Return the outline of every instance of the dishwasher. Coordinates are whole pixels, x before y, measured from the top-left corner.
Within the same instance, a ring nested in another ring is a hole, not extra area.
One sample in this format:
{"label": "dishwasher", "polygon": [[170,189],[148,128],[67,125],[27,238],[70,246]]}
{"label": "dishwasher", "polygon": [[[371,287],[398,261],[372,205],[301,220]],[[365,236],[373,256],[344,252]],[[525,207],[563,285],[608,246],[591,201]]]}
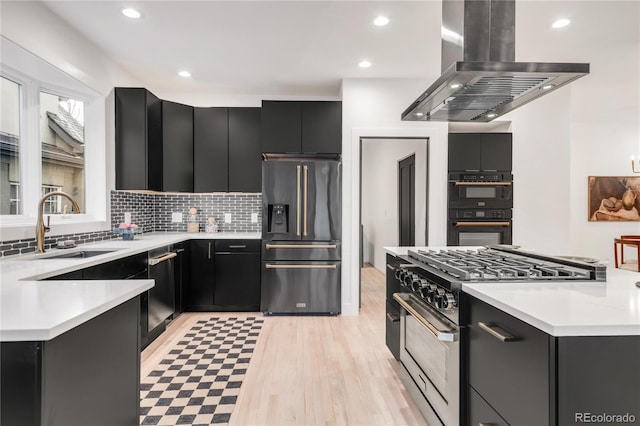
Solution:
{"label": "dishwasher", "polygon": [[172,251],[170,246],[149,251],[148,256],[148,278],[155,280],[155,285],[147,292],[146,297],[143,297],[141,315],[141,333],[142,347],[144,348],[154,340],[165,330],[166,322],[171,319],[175,311],[175,268],[178,255],[177,251]]}

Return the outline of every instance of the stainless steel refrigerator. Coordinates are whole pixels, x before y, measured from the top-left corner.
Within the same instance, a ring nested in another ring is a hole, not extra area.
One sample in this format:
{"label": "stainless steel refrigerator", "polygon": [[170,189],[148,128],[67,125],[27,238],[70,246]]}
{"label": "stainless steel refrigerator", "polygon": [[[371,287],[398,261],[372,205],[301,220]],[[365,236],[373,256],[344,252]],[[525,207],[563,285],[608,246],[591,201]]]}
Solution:
{"label": "stainless steel refrigerator", "polygon": [[267,314],[340,314],[341,308],[341,161],[309,157],[282,157],[272,158],[267,156],[263,162],[262,174],[263,190],[263,231],[261,289],[261,311]]}

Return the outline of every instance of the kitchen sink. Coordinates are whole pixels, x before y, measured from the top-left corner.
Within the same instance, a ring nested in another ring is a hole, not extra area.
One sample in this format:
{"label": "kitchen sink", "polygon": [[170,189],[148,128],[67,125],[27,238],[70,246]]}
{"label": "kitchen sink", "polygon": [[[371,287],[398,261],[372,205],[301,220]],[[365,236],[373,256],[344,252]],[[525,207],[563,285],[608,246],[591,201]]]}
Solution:
{"label": "kitchen sink", "polygon": [[47,254],[40,256],[35,256],[29,260],[39,260],[62,259],[82,259],[97,256],[104,254],[113,252],[119,249],[98,249],[94,250],[84,249],[85,250],[67,252],[63,253]]}

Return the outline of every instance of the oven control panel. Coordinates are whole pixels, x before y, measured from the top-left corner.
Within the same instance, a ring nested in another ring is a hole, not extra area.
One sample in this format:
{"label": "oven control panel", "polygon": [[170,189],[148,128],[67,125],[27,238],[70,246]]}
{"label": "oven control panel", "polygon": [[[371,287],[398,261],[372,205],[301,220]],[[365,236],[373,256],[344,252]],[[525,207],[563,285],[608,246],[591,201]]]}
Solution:
{"label": "oven control panel", "polygon": [[512,209],[449,209],[449,219],[478,219],[480,220],[485,219],[511,219],[512,215]]}

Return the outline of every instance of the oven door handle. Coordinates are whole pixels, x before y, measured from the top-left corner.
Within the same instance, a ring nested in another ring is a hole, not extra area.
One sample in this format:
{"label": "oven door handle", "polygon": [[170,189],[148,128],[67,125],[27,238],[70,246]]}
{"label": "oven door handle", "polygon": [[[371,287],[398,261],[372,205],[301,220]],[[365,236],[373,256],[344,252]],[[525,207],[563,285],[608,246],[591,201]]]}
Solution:
{"label": "oven door handle", "polygon": [[512,186],[512,182],[455,182],[454,185],[457,186]]}
{"label": "oven door handle", "polygon": [[427,329],[432,334],[439,340],[451,342],[458,340],[459,336],[458,329],[449,325],[438,319],[437,314],[429,312],[431,308],[414,299],[416,298],[410,294],[394,293],[393,297],[400,304],[403,309],[409,313]]}
{"label": "oven door handle", "polygon": [[464,221],[466,222],[454,222],[454,227],[475,226],[495,226],[510,227],[510,222],[506,221],[502,222],[503,221],[481,222],[470,222]]}

